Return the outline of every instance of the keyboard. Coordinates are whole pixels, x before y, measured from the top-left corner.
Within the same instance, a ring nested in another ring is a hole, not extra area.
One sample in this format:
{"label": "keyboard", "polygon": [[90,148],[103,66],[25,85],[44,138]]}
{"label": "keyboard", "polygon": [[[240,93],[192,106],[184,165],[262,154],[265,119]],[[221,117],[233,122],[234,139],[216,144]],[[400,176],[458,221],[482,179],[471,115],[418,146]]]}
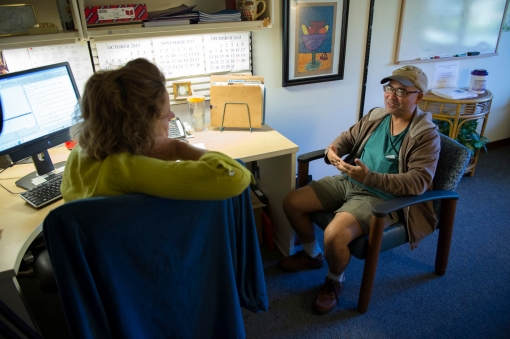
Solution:
{"label": "keyboard", "polygon": [[22,193],[20,193],[20,197],[36,208],[42,207],[62,197],[60,190],[60,184],[61,186],[63,172],[59,172],[61,173],[53,174],[46,179],[46,181]]}

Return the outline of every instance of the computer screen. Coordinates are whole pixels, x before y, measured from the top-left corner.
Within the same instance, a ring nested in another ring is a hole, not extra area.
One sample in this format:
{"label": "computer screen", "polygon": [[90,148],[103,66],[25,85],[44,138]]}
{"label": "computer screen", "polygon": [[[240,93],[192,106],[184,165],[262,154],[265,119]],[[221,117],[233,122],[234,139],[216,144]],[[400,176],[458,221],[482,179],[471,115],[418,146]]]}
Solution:
{"label": "computer screen", "polygon": [[[69,130],[73,123],[73,116],[80,96],[68,62],[55,64],[7,74],[0,76],[0,108],[3,119],[3,131],[0,135],[0,155],[8,154],[13,162],[32,156],[38,177],[55,169],[52,163],[47,150],[70,139]],[[29,184],[21,185],[17,182],[18,186],[29,188],[33,186]]]}

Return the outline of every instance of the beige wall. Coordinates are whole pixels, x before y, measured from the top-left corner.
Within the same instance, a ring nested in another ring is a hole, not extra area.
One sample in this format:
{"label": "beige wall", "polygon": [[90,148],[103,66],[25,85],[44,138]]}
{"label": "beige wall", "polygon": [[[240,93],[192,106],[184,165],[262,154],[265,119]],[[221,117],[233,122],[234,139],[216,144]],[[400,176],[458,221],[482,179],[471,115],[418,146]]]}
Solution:
{"label": "beige wall", "polygon": [[[298,154],[326,147],[331,140],[357,120],[360,102],[367,23],[370,0],[351,0],[348,23],[348,29],[344,80],[282,88],[282,25],[281,21],[282,1],[276,1],[273,29],[253,32],[253,51],[254,73],[265,77],[267,90],[266,123],[278,130],[301,148]],[[459,87],[468,86],[471,69],[484,68],[489,71],[488,88],[494,93],[494,99],[485,135],[492,141],[510,138],[510,66],[510,32],[502,32],[499,46],[499,56],[460,61],[458,83]],[[400,66],[393,63],[396,42],[400,4],[400,0],[376,0],[375,4],[366,98],[364,105],[364,114],[372,107],[383,106],[383,95],[379,81]],[[311,171],[316,178],[335,172],[329,168],[317,164],[312,166]],[[434,75],[436,62],[419,65],[431,79]]]}

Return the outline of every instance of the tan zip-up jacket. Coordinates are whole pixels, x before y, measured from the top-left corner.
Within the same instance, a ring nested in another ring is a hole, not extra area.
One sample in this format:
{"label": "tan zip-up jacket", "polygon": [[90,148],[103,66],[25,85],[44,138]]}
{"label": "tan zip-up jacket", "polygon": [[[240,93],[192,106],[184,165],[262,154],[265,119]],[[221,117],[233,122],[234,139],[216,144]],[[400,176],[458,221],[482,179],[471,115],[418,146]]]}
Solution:
{"label": "tan zip-up jacket", "polygon": [[[422,111],[416,107],[409,130],[402,143],[399,153],[399,174],[393,174],[378,173],[370,171],[367,175],[363,185],[380,190],[395,196],[420,195],[427,191],[432,189],[432,181],[435,173],[440,150],[440,140],[436,125],[432,121],[431,113]],[[347,154],[345,161],[354,165],[354,159],[359,158],[366,143],[371,135],[388,114],[384,108],[375,108],[347,131],[340,134],[331,144],[336,146],[340,157]],[[406,221],[411,249],[416,248],[422,239],[433,232],[437,225],[437,219],[430,201],[405,208],[404,213]],[[325,155],[325,162],[331,164]]]}

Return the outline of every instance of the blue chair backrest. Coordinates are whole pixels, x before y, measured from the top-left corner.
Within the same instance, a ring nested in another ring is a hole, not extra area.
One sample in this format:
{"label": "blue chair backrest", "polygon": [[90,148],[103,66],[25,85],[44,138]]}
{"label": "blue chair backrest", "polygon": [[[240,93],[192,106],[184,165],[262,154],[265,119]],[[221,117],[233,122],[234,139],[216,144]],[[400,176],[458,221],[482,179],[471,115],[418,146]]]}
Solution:
{"label": "blue chair backrest", "polygon": [[[440,133],[441,143],[441,149],[435,175],[433,181],[433,190],[448,190],[453,191],[455,190],[467,167],[471,158],[472,154],[471,150],[453,139],[445,135]],[[440,216],[440,201],[434,201],[434,209],[437,215]]]}

